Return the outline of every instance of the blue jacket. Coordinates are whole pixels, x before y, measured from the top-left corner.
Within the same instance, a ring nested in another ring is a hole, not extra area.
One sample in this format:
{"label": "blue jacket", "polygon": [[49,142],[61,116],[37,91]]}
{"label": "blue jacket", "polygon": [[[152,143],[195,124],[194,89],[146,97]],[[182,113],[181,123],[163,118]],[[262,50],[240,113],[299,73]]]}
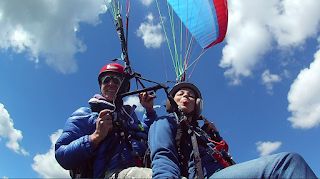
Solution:
{"label": "blue jacket", "polygon": [[[152,168],[153,174],[153,178],[181,178],[181,175],[177,150],[176,147],[175,139],[177,132],[178,125],[173,116],[173,115],[159,117],[156,121],[154,121],[150,128],[148,141],[151,152]],[[201,159],[201,162],[204,174],[204,177],[209,177],[214,173],[224,168],[224,167],[211,156],[207,153],[205,148],[199,145],[199,151]],[[194,161],[193,156],[193,150],[191,140],[189,136],[188,141],[188,147],[181,149],[183,150],[187,150],[190,157],[188,164],[188,171],[190,179],[195,177]],[[211,143],[208,145],[212,145]]]}
{"label": "blue jacket", "polygon": [[[66,122],[63,132],[55,144],[55,157],[59,164],[65,169],[69,170],[74,169],[91,159],[94,158],[94,178],[102,177],[108,153],[114,145],[118,146],[114,153],[114,156],[109,165],[109,170],[115,169],[117,166],[120,143],[115,144],[118,135],[117,130],[115,127],[99,145],[95,147],[92,142],[89,142],[89,137],[95,130],[96,126],[96,122],[99,112],[93,112],[92,109],[99,109],[97,110],[108,109],[114,110],[114,106],[95,94],[95,98],[89,99],[90,108],[82,107],[75,111]],[[135,112],[134,111],[135,107],[132,107],[130,112],[124,112],[124,116],[125,122],[124,126],[126,129],[132,136],[130,141],[134,150],[138,153],[140,157],[143,157],[147,148],[146,142],[142,142],[147,140],[147,135],[148,129],[153,121],[149,121],[155,117],[148,118],[145,123],[139,121]],[[137,161],[135,160],[126,144],[124,142],[124,148],[121,153],[120,166],[124,164],[127,166],[138,166]],[[156,116],[155,112],[154,114],[150,114]]]}

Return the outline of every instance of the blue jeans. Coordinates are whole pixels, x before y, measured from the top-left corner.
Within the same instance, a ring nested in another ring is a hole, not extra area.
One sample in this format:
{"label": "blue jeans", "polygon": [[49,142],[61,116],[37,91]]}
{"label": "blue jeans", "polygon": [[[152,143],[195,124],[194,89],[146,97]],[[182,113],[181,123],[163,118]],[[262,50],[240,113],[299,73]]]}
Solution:
{"label": "blue jeans", "polygon": [[282,153],[263,157],[245,162],[233,165],[215,173],[208,178],[317,178],[310,167],[300,155],[295,153]]}

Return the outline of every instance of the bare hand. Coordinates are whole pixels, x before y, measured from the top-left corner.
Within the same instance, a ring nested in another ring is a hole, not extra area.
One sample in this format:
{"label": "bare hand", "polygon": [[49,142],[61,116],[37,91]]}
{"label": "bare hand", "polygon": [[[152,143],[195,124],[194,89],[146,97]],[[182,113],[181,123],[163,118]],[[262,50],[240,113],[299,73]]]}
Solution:
{"label": "bare hand", "polygon": [[141,105],[146,109],[146,112],[152,112],[154,111],[153,107],[154,103],[154,100],[153,99],[157,97],[155,96],[153,96],[146,92],[142,92],[138,94],[138,96],[140,100]]}
{"label": "bare hand", "polygon": [[105,109],[105,110],[100,111],[99,115],[97,119],[96,125],[96,129],[94,133],[90,136],[93,142],[98,145],[108,134],[113,128],[112,120],[111,116],[111,112],[109,109]]}

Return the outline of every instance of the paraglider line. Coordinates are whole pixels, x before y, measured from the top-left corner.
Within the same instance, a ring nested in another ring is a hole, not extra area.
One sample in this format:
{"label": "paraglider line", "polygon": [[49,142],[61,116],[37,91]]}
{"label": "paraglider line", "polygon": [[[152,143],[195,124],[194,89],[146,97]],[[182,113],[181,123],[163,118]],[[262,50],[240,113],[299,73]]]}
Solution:
{"label": "paraglider line", "polygon": [[[175,56],[174,58],[176,63],[176,66],[180,66],[179,65],[177,58],[178,59],[177,47],[176,43],[174,23],[173,15],[173,11],[172,7],[170,10],[170,7],[167,1],[168,12],[170,21],[170,22],[172,34],[174,44]],[[170,12],[171,10],[171,14]]]}
{"label": "paraglider line", "polygon": [[[188,46],[188,57],[186,59],[187,63],[186,61],[185,71],[187,69],[187,65],[189,62],[190,57],[190,53],[192,49],[193,43],[195,36],[196,35],[193,35],[191,45],[190,46],[190,50]],[[196,34],[196,32],[198,25],[199,20],[202,9],[203,1],[202,1],[199,13],[197,20],[196,26],[193,34]]]}
{"label": "paraglider line", "polygon": [[175,64],[174,61],[174,60],[170,46],[169,41],[165,28],[164,24],[160,10],[159,3],[158,5],[158,0],[156,0],[156,2],[160,18],[163,29],[166,37],[166,39],[168,46],[170,52],[171,58],[173,62],[176,74],[177,76],[178,74],[177,69]]}
{"label": "paraglider line", "polygon": [[128,4],[128,0],[126,0],[126,1],[127,15],[128,15],[130,10],[131,0],[129,0],[129,2]]}
{"label": "paraglider line", "polygon": [[[203,48],[199,56],[191,65],[195,62],[196,62],[191,72],[190,73],[188,78],[187,81],[189,80],[198,62],[200,58],[204,53],[203,54],[204,49]],[[206,51],[205,50],[205,52],[206,52]]]}

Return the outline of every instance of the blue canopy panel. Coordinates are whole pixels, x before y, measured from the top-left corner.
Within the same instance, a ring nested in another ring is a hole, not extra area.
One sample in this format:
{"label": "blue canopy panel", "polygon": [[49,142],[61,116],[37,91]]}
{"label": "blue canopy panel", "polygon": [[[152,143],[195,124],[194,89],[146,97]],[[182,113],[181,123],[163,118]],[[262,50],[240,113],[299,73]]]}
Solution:
{"label": "blue canopy panel", "polygon": [[182,21],[187,28],[190,33],[195,36],[195,38],[199,44],[203,48],[208,48],[218,43],[222,42],[225,36],[227,28],[228,17],[227,4],[227,0],[167,0],[177,15]]}

